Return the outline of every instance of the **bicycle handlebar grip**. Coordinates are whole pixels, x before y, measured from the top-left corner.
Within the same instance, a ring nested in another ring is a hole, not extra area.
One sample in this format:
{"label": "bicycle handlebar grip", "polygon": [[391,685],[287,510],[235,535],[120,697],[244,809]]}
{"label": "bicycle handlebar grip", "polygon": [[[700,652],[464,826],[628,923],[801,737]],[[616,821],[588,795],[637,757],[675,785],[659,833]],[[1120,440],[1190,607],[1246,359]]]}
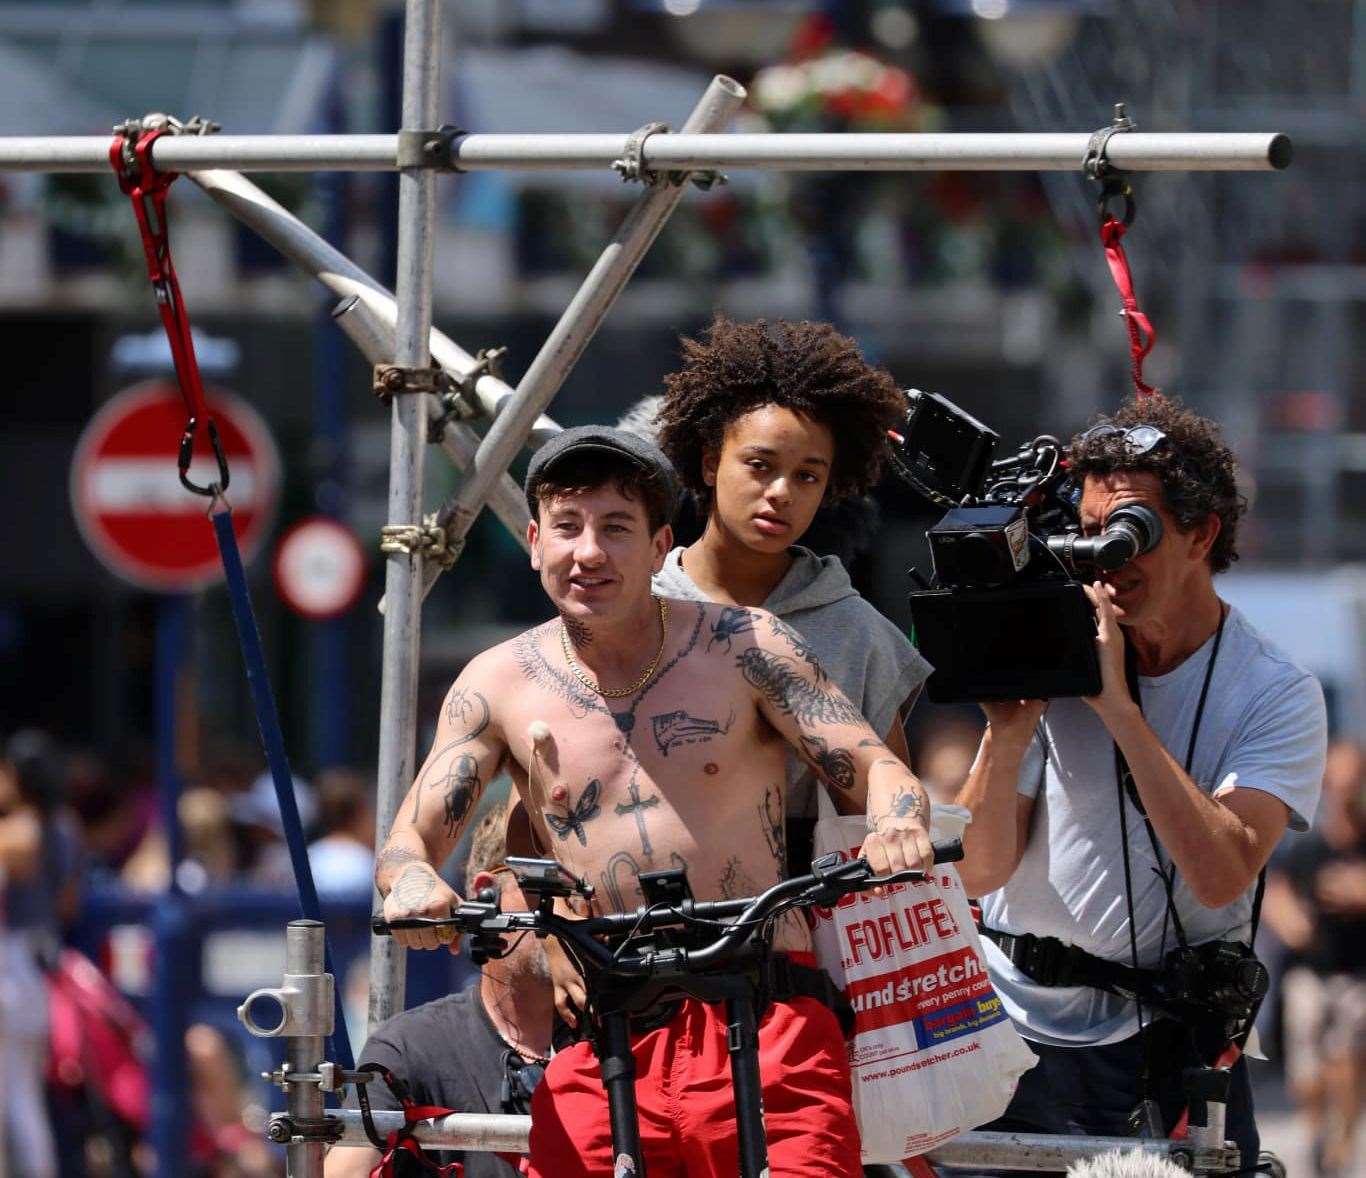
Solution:
{"label": "bicycle handlebar grip", "polygon": [[387,936],[396,931],[417,930],[431,928],[448,928],[454,926],[461,929],[462,922],[454,918],[456,914],[451,917],[413,917],[401,918],[392,922],[385,921],[382,916],[373,916],[370,925],[372,933],[379,936]]}
{"label": "bicycle handlebar grip", "polygon": [[947,863],[961,861],[964,856],[962,841],[958,838],[936,841],[932,845],[934,856],[933,860],[935,864]]}

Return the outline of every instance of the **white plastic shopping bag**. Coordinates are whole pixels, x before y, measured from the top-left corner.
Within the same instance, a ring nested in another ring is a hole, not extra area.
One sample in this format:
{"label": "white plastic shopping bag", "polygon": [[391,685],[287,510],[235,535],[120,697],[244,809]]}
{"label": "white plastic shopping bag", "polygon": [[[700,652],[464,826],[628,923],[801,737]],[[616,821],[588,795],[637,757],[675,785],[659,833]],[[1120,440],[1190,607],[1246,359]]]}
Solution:
{"label": "white plastic shopping bag", "polygon": [[[996,1118],[1005,1110],[1020,1076],[1036,1059],[1015,1030],[989,980],[967,897],[954,866],[940,865],[922,883],[894,885],[884,897],[867,892],[845,896],[834,909],[813,909],[816,956],[855,1008],[855,1035],[849,1044],[854,1104],[861,1132],[864,1162],[893,1162],[919,1154],[964,1131]],[[817,857],[834,851],[853,858],[867,833],[864,816],[839,817],[822,788],[814,844]],[[970,815],[962,806],[933,806],[931,835],[936,840],[960,837]]]}

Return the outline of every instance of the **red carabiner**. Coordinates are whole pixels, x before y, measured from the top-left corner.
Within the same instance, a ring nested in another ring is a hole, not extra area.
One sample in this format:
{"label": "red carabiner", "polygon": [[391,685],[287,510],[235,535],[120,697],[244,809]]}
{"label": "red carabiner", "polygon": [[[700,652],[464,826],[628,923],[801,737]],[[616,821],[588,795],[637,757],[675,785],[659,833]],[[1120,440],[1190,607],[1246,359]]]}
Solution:
{"label": "red carabiner", "polygon": [[[190,326],[172,259],[166,215],[166,194],[177,173],[159,173],[151,158],[152,145],[168,130],[164,127],[117,134],[108,152],[122,191],[130,197],[139,228],[148,273],[171,351],[175,373],[188,416],[177,455],[177,465],[181,484],[196,494],[213,497],[227,490],[230,474],[217,428],[208,407],[194,350]],[[204,487],[193,482],[188,473],[193,456],[194,440],[200,424],[204,424],[218,467],[219,480]]]}

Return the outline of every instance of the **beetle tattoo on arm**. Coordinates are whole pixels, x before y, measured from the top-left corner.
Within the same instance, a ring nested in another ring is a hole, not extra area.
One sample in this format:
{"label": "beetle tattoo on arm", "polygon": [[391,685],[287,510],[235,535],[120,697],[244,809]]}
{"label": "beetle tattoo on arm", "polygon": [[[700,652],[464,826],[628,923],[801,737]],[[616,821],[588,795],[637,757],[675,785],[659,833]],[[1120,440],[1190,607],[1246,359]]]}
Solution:
{"label": "beetle tattoo on arm", "polygon": [[857,772],[852,755],[844,748],[831,748],[823,738],[813,735],[802,735],[801,740],[807,756],[813,765],[826,779],[839,788],[846,791],[852,790],[857,783]]}
{"label": "beetle tattoo on arm", "polygon": [[724,642],[726,654],[731,651],[732,640],[739,635],[753,632],[754,624],[753,616],[749,610],[743,607],[724,607],[711,627],[711,636],[705,649],[709,652],[714,645]]}

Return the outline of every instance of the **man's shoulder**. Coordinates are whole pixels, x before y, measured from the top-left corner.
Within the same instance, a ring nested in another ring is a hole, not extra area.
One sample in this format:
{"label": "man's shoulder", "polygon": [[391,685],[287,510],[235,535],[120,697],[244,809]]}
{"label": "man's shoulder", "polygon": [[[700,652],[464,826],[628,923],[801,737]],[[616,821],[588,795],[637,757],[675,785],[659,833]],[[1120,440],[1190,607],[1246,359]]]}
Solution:
{"label": "man's shoulder", "polygon": [[505,688],[515,681],[519,671],[526,672],[536,659],[548,640],[552,639],[558,624],[558,619],[550,619],[528,628],[487,648],[469,660],[461,674],[462,679],[473,679],[488,686]]}
{"label": "man's shoulder", "polygon": [[1276,712],[1291,713],[1305,711],[1305,715],[1323,709],[1323,692],[1317,678],[1253,625],[1237,609],[1231,609],[1228,623],[1230,644],[1237,653],[1231,661],[1244,705],[1260,714],[1269,708]]}
{"label": "man's shoulder", "polygon": [[383,1022],[370,1036],[367,1049],[386,1048],[403,1058],[429,1054],[440,1045],[449,1042],[449,1030],[471,1021],[478,1014],[475,1006],[477,991],[471,987],[400,1012]]}

